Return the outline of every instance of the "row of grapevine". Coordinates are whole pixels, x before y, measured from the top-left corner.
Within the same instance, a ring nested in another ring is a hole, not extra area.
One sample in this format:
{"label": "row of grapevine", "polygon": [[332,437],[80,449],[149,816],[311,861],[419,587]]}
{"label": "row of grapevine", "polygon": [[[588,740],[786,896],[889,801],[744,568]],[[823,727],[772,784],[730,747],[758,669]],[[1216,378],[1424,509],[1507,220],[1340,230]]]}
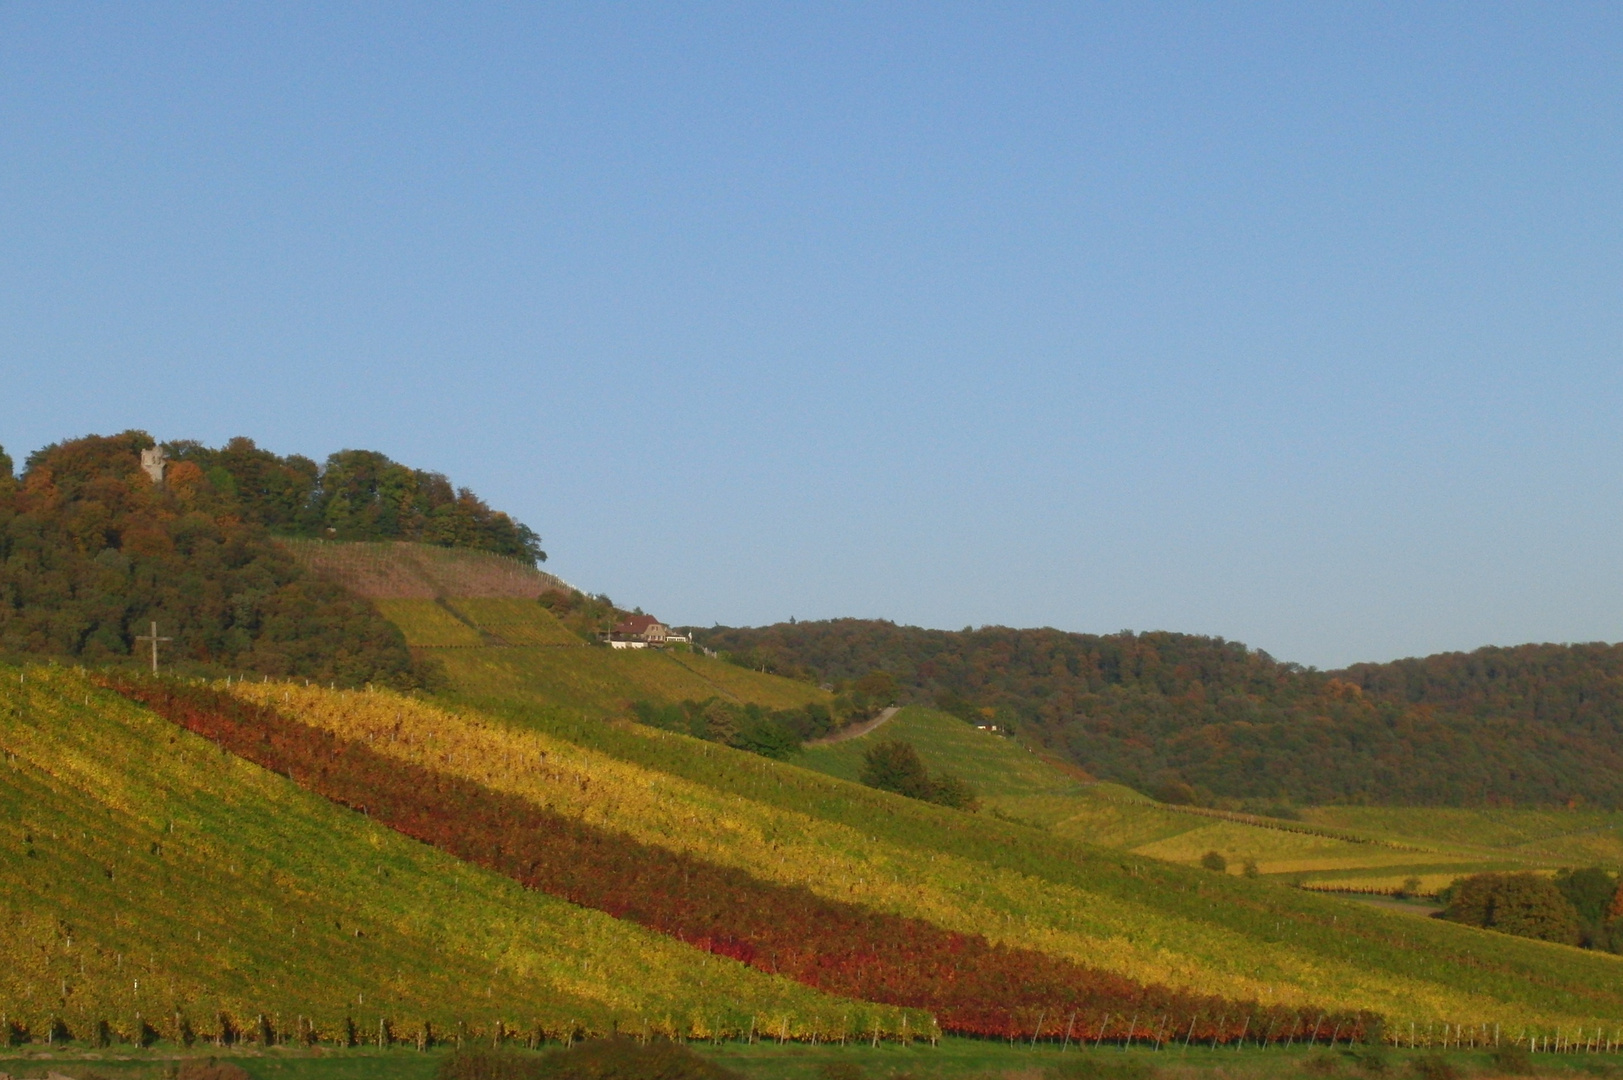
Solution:
{"label": "row of grapevine", "polygon": [[[578,738],[648,745],[643,765],[581,746],[574,731],[557,736],[384,691],[364,692],[249,681],[230,685],[230,691],[398,759],[464,777],[649,844],[843,901],[1117,973],[1135,982],[1168,985],[1195,993],[1310,1011],[1317,1003],[1343,1012],[1374,1011],[1405,1020],[1469,1014],[1521,1021],[1453,975],[1429,981],[1401,978],[1371,964],[1407,952],[1393,935],[1352,944],[1330,911],[1303,913],[1300,894],[1276,890],[1261,911],[1254,896],[1206,896],[1225,879],[1145,863],[1131,880],[1115,864],[1080,887],[1076,849],[1040,852],[1010,867],[1007,826],[836,781],[748,754],[637,725],[581,724]],[[972,857],[940,849],[942,839],[979,832],[997,839]],[[910,816],[934,818],[902,844],[874,834]],[[704,772],[687,778],[659,770],[685,757],[701,761]],[[1213,922],[1247,917],[1254,925],[1243,935]],[[1307,935],[1319,939],[1312,953],[1300,947]],[[1405,932],[1433,928],[1402,919]],[[821,803],[839,819],[809,813]],[[827,795],[818,788],[836,783],[841,790]]]}
{"label": "row of grapevine", "polygon": [[[943,1029],[966,1034],[1040,1036],[1061,1015],[1081,1016],[1102,1029],[1102,1038],[1148,1038],[1168,1024],[1190,1027],[1199,1038],[1227,1041],[1244,1035],[1260,1008],[1141,983],[1036,951],[990,943],[983,935],[945,930],[924,920],[875,911],[649,844],[448,772],[386,756],[367,745],[291,719],[272,708],[204,687],[114,677],[117,689],[225,748],[406,834],[539,890],[649,926],[688,943],[838,995],[932,1012]],[[1276,1010],[1272,1025],[1296,1038],[1312,1038],[1313,1013]],[[1350,1033],[1361,1023],[1356,1017],[1341,1016],[1333,1030]]]}

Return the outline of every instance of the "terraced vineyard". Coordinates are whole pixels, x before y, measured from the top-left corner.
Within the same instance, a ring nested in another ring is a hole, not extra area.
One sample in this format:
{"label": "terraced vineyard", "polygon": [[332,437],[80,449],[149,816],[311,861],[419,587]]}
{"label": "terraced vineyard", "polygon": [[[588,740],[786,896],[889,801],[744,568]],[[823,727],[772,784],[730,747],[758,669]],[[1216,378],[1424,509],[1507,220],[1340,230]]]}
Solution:
{"label": "terraced vineyard", "polygon": [[279,542],[307,569],[370,599],[411,599],[432,600],[439,597],[491,597],[535,599],[547,591],[568,588],[561,580],[513,558],[480,551],[398,541],[366,542],[340,542],[282,537]]}
{"label": "terraced vineyard", "polygon": [[[851,1012],[852,1005],[623,921],[548,897],[399,835],[234,756],[95,685],[76,669],[0,667],[0,883],[8,929],[0,938],[0,1008],[7,1022],[38,1038],[54,1029],[83,1040],[103,1021],[130,1039],[149,1029],[173,1039],[183,1026],[201,1035],[219,1034],[222,1022],[247,1032],[263,1014],[281,1037],[343,1038],[350,1020],[372,1039],[384,1021],[398,1038],[413,1039],[426,1022],[443,1035],[462,1025],[488,1033],[499,1020],[510,1032],[662,1029],[704,1033],[781,1025],[803,1033]],[[885,1032],[897,1027],[895,1013],[880,1017]]]}
{"label": "terraced vineyard", "polygon": [[562,718],[585,720],[628,715],[630,703],[644,699],[670,703],[719,697],[734,701],[757,703],[769,708],[792,708],[811,702],[828,703],[831,695],[811,685],[754,672],[699,654],[666,650],[563,649],[543,647],[532,648],[448,650],[436,653],[460,693],[468,698],[517,704]]}
{"label": "terraced vineyard", "polygon": [[916,803],[807,770],[637,725],[613,725],[515,705],[500,719],[381,693],[349,693],[249,683],[232,691],[403,760],[443,770],[642,842],[846,902],[1118,973],[1131,979],[1263,1006],[1377,1011],[1397,1020],[1549,1025],[1623,1017],[1623,967],[1616,958],[1353,907],[1265,882],[1248,882],[1074,844],[1036,829]]}

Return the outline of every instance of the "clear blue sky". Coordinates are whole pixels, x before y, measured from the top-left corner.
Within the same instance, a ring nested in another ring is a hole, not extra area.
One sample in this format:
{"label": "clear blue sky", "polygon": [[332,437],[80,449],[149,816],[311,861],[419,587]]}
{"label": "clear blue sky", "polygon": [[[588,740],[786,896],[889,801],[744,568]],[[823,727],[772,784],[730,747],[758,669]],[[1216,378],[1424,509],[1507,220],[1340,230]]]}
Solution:
{"label": "clear blue sky", "polygon": [[854,614],[947,628],[986,623],[1218,633],[1320,667],[1499,642],[1623,639],[1623,6],[1458,4],[234,5],[15,3],[0,6],[0,440],[15,457],[60,438],[140,427],[161,439],[250,437],[284,454],[366,447],[447,474],[539,529],[563,577],[678,622],[747,624]]}

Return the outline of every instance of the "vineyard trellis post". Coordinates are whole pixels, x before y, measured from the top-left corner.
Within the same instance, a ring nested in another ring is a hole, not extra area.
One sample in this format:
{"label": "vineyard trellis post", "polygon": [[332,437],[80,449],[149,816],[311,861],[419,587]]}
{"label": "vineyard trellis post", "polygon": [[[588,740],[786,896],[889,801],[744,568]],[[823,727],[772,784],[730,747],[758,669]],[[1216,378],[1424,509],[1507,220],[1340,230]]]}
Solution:
{"label": "vineyard trellis post", "polygon": [[1243,1048],[1243,1044],[1245,1036],[1249,1028],[1250,1015],[1248,1014],[1237,1042],[1237,1053]]}
{"label": "vineyard trellis post", "polygon": [[1043,1022],[1046,1018],[1046,1010],[1042,1010],[1039,1014],[1037,1022],[1034,1029],[1034,1033],[1030,1045],[1030,1049],[1035,1049],[1036,1044],[1039,1039]]}
{"label": "vineyard trellis post", "polygon": [[1192,1016],[1191,1021],[1183,1048],[1184,1052],[1187,1052],[1198,1017],[1198,1012]]}
{"label": "vineyard trellis post", "polygon": [[1218,1023],[1214,1028],[1214,1033],[1211,1047],[1215,1050],[1218,1045],[1223,1029],[1226,1024],[1226,1014],[1222,1014]]}
{"label": "vineyard trellis post", "polygon": [[1134,1037],[1136,1026],[1136,1014],[1134,1014],[1128,1025],[1126,1039],[1123,1048],[1124,1052],[1130,1048]]}
{"label": "vineyard trellis post", "polygon": [[1074,1009],[1068,1022],[1067,1027],[1061,1052],[1063,1053],[1068,1049],[1068,1045],[1070,1040],[1076,1015]]}

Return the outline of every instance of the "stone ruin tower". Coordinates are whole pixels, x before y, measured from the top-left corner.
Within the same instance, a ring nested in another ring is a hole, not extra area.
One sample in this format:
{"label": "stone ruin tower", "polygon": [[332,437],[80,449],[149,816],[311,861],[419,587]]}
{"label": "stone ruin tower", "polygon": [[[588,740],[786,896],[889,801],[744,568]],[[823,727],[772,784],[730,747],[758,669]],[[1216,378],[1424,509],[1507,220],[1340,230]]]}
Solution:
{"label": "stone ruin tower", "polygon": [[141,468],[149,477],[155,485],[163,482],[165,469],[168,462],[164,450],[160,445],[151,449],[142,449],[141,454]]}

